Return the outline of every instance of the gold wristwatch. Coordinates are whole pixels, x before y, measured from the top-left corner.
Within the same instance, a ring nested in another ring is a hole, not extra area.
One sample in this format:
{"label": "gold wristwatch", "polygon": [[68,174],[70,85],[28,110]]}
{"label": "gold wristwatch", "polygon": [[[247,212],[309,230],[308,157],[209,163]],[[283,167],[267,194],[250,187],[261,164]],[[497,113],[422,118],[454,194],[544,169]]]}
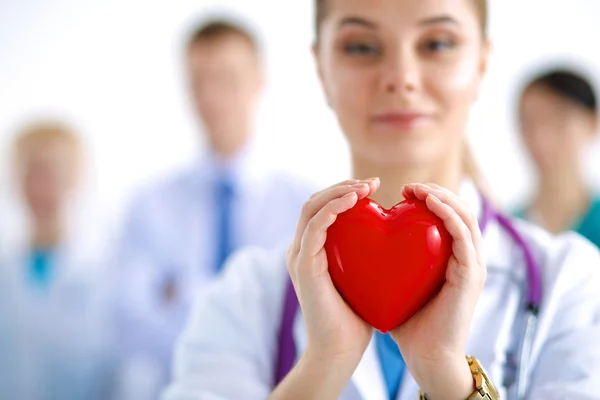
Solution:
{"label": "gold wristwatch", "polygon": [[[500,398],[497,390],[494,386],[483,368],[478,361],[478,360],[473,357],[467,356],[466,358],[475,382],[475,392],[465,400],[499,400]],[[419,390],[419,400],[430,400],[428,396]]]}

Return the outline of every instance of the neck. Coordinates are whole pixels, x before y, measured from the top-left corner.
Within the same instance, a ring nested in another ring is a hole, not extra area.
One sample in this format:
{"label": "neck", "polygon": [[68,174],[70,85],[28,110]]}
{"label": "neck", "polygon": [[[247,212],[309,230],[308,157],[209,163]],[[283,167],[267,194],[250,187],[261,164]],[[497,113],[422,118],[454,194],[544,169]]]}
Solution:
{"label": "neck", "polygon": [[61,242],[63,235],[63,229],[60,217],[56,215],[51,216],[37,217],[33,223],[32,230],[32,246],[35,248],[49,248],[56,247]]}
{"label": "neck", "polygon": [[452,191],[458,193],[463,176],[463,170],[460,160],[460,154],[455,157],[449,157],[434,165],[394,165],[382,166],[354,156],[352,160],[353,172],[353,178],[358,179],[367,179],[371,177],[379,177],[381,182],[381,187],[370,197],[375,201],[385,208],[389,209],[404,199],[401,192],[403,186],[410,183],[435,183]]}
{"label": "neck", "polygon": [[537,194],[529,211],[533,218],[545,228],[552,232],[558,232],[570,228],[574,221],[584,214],[589,206],[590,198],[590,191],[582,178],[576,169],[564,168],[554,173],[542,174]]}
{"label": "neck", "polygon": [[219,158],[220,159],[225,162],[229,162],[235,159],[237,155],[241,152],[244,146],[239,144],[235,145],[225,145],[213,143],[213,149]]}
{"label": "neck", "polygon": [[253,123],[248,120],[243,123],[238,123],[212,130],[209,135],[209,139],[210,145],[213,150],[223,161],[227,162],[233,159],[249,145],[249,143],[252,139],[252,129]]}

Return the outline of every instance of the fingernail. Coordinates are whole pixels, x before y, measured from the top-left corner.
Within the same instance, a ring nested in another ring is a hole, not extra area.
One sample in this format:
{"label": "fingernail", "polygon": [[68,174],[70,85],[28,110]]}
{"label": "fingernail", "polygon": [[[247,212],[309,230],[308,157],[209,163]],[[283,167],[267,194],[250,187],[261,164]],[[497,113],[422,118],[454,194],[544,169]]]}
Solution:
{"label": "fingernail", "polygon": [[364,183],[362,183],[358,184],[352,185],[352,189],[353,188],[359,189],[368,188],[368,185]]}
{"label": "fingernail", "polygon": [[441,203],[441,201],[438,197],[431,193],[430,193],[426,196],[430,198],[435,202]]}
{"label": "fingernail", "polygon": [[353,196],[357,193],[354,192],[349,192],[351,193],[348,193],[342,197],[343,199],[352,197]]}

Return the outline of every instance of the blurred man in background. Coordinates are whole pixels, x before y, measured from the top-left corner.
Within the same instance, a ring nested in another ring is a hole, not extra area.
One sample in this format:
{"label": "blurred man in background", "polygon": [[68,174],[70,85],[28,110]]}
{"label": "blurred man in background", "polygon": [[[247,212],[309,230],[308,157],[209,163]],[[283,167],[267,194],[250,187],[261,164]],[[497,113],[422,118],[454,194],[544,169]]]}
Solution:
{"label": "blurred man in background", "polygon": [[206,150],[189,169],[140,194],[133,203],[125,226],[119,260],[119,287],[118,303],[122,364],[121,397],[130,400],[154,398],[168,381],[174,342],[182,329],[195,298],[203,293],[203,288],[220,273],[226,258],[238,247],[252,245],[271,247],[292,236],[302,204],[309,198],[312,188],[291,177],[276,172],[261,164],[253,144],[255,112],[263,86],[264,74],[258,43],[254,36],[241,25],[224,20],[212,20],[197,28],[190,37],[187,46],[187,65],[190,87],[196,112],[203,125],[208,145]]}
{"label": "blurred man in background", "polygon": [[38,122],[24,129],[17,137],[13,145],[15,179],[28,223],[28,234],[8,249],[4,260],[0,260],[0,399],[53,400],[107,399],[110,382],[110,339],[103,274],[106,270],[106,264],[101,262],[101,250],[93,246],[95,242],[90,234],[98,227],[89,225],[86,231],[76,231],[72,223],[75,200],[81,188],[83,172],[84,154],[82,143],[74,129],[60,122]]}

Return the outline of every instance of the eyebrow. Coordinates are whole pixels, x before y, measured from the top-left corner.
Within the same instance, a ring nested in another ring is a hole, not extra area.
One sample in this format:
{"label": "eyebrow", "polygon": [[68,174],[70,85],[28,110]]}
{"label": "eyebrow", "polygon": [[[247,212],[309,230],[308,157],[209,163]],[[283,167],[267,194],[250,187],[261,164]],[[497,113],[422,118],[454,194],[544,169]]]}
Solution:
{"label": "eyebrow", "polygon": [[437,15],[439,16],[435,16],[424,19],[419,22],[419,25],[423,26],[426,25],[445,24],[460,25],[460,24],[457,19],[449,15]]}
{"label": "eyebrow", "polygon": [[[342,19],[338,25],[338,29],[343,27],[347,25],[357,25],[373,30],[377,30],[378,28],[377,24],[360,17],[347,17]],[[460,25],[458,21],[453,17],[449,15],[440,15],[431,17],[421,20],[418,24],[422,26],[434,25],[439,24],[445,24]]]}
{"label": "eyebrow", "polygon": [[342,19],[338,25],[338,28],[341,28],[347,25],[357,25],[370,29],[375,30],[378,28],[376,24],[370,21],[364,19],[360,17],[347,17],[343,19]]}

